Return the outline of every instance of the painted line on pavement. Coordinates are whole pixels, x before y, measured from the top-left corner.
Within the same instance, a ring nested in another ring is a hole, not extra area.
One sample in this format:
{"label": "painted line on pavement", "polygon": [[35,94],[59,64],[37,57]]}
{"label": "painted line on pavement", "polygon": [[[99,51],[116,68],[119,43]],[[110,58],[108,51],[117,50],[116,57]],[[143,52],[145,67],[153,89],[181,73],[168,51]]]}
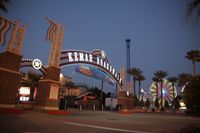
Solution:
{"label": "painted line on pavement", "polygon": [[25,133],[41,133],[39,132],[22,132]]}
{"label": "painted line on pavement", "polygon": [[131,130],[124,129],[114,128],[108,127],[98,126],[86,124],[77,123],[73,122],[64,122],[65,124],[77,126],[86,127],[100,129],[114,131],[124,132],[135,133],[154,133],[152,132],[147,132],[143,131]]}

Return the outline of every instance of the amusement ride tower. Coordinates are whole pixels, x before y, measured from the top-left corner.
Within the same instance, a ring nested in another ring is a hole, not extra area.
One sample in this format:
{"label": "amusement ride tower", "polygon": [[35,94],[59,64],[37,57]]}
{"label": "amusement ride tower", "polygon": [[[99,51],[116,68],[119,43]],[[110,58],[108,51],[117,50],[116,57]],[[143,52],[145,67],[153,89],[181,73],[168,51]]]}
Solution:
{"label": "amusement ride tower", "polygon": [[126,74],[127,72],[126,76],[127,74],[126,79],[127,77],[126,82],[127,82],[126,84],[127,88],[126,86],[128,92],[130,92],[131,88],[130,75],[128,72],[129,69],[130,71],[130,41],[132,41],[128,38],[125,40],[126,44]]}

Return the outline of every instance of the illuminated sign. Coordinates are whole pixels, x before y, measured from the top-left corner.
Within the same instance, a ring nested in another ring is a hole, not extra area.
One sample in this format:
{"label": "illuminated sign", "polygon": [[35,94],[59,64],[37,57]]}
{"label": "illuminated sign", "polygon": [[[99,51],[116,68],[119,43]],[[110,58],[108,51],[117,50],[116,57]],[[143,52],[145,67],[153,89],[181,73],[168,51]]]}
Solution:
{"label": "illuminated sign", "polygon": [[30,93],[30,87],[20,87],[19,92],[20,95],[29,95]]}
{"label": "illuminated sign", "polygon": [[29,101],[29,97],[21,96],[19,100],[22,101]]}
{"label": "illuminated sign", "polygon": [[82,63],[89,64],[93,65],[99,68],[105,72],[109,75],[121,86],[122,82],[122,78],[121,80],[120,75],[109,62],[104,51],[100,50],[94,50],[91,52],[90,53],[85,51],[77,50],[65,50],[67,51],[62,51],[60,61],[60,66],[64,66],[66,65]]}
{"label": "illuminated sign", "polygon": [[19,88],[19,92],[20,96],[19,101],[29,101],[30,89],[30,87],[23,87],[23,86]]}

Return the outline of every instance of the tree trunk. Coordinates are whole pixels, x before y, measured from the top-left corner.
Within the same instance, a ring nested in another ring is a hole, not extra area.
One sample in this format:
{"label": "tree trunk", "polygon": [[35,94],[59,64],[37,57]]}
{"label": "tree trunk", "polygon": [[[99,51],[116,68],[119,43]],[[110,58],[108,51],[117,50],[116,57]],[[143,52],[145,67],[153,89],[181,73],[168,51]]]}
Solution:
{"label": "tree trunk", "polygon": [[100,109],[102,109],[103,105],[103,83],[104,83],[102,79],[101,90],[101,97],[100,102],[101,106],[100,104]]}
{"label": "tree trunk", "polygon": [[161,109],[163,109],[163,96],[162,85],[163,81],[162,83],[162,78],[161,80]]}
{"label": "tree trunk", "polygon": [[135,90],[136,86],[136,81],[135,77],[133,77],[134,87],[134,96],[136,96],[136,88]]}
{"label": "tree trunk", "polygon": [[172,84],[173,88],[173,101],[175,99],[175,95],[174,88],[174,83]]}
{"label": "tree trunk", "polygon": [[138,95],[139,100],[140,98],[141,87],[140,89],[141,82],[139,80],[138,86],[139,84]]}
{"label": "tree trunk", "polygon": [[195,61],[193,61],[193,65],[194,75],[193,74],[194,77],[194,81],[196,78],[196,65]]}
{"label": "tree trunk", "polygon": [[174,87],[174,83],[172,84],[173,88],[173,102],[172,103],[174,111],[175,113],[175,96]]}

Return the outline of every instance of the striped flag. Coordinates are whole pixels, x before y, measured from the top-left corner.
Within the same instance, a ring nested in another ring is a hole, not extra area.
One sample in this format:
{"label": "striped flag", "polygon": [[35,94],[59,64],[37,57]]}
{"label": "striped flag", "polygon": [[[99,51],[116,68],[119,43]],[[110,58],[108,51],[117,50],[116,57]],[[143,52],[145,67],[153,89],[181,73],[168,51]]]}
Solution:
{"label": "striped flag", "polygon": [[5,44],[5,40],[6,34],[8,31],[11,25],[10,22],[2,17],[0,17],[0,44],[4,45]]}
{"label": "striped flag", "polygon": [[46,41],[48,41],[52,42],[53,38],[53,35],[56,29],[56,24],[52,21],[47,18],[46,18],[48,21],[50,25],[47,31],[46,36]]}

